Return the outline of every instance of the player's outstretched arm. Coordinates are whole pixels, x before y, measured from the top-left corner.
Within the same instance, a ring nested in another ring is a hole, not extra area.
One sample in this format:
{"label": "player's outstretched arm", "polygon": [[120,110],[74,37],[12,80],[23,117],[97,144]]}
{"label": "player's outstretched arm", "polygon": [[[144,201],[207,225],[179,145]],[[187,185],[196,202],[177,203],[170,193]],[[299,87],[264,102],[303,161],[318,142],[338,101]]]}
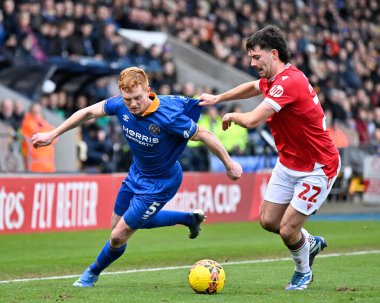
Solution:
{"label": "player's outstretched arm", "polygon": [[197,141],[201,141],[207,146],[209,150],[217,156],[223,163],[226,169],[227,176],[232,180],[236,181],[241,177],[242,173],[242,168],[240,164],[232,160],[228,153],[223,145],[215,135],[199,125],[199,129],[196,135],[191,140]]}
{"label": "player's outstretched arm", "polygon": [[102,101],[95,104],[85,108],[79,110],[72,115],[59,126],[53,130],[49,132],[41,133],[37,133],[32,136],[31,142],[35,148],[41,147],[49,145],[58,137],[62,134],[82,124],[86,121],[90,119],[99,117],[106,116],[103,108],[105,101]]}
{"label": "player's outstretched arm", "polygon": [[241,99],[245,99],[256,96],[261,94],[259,87],[259,80],[254,80],[256,81],[247,82],[240,85],[226,92],[216,95],[208,94],[204,93],[199,97],[200,103],[198,104],[202,106],[207,105],[212,105],[216,104],[220,102],[236,100]]}

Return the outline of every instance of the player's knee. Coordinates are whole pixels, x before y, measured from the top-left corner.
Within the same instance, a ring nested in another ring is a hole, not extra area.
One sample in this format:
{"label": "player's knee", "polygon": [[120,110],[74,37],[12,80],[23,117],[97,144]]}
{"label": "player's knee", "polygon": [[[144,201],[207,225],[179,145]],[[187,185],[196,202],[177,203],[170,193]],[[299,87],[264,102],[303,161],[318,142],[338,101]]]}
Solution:
{"label": "player's knee", "polygon": [[263,216],[260,216],[260,225],[266,230],[271,232],[278,233],[278,227],[277,223],[270,220],[265,216],[261,215]]}
{"label": "player's knee", "polygon": [[111,236],[110,241],[110,246],[113,247],[120,247],[126,243],[126,241],[124,237]]}
{"label": "player's knee", "polygon": [[129,237],[128,237],[126,233],[122,233],[115,231],[115,228],[111,234],[110,241],[110,245],[113,247],[120,247],[126,243]]}

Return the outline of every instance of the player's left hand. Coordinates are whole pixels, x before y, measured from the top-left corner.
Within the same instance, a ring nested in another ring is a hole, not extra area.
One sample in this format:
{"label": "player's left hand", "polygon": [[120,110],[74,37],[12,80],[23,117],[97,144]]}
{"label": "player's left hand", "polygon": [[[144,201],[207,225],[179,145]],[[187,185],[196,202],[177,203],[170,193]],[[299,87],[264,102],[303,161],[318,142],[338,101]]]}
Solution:
{"label": "player's left hand", "polygon": [[230,113],[228,113],[224,115],[222,119],[222,129],[225,131],[230,127],[232,122],[233,122],[232,119],[232,114]]}

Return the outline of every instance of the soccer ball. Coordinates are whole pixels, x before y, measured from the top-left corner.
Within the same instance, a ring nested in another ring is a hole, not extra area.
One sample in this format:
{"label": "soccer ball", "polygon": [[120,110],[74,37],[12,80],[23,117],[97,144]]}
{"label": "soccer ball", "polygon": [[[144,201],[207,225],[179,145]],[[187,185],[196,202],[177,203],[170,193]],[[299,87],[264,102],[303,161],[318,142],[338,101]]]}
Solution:
{"label": "soccer ball", "polygon": [[190,286],[196,293],[203,294],[208,294],[219,293],[223,289],[225,282],[226,277],[225,272],[221,265],[217,262],[213,260],[205,259],[199,261],[192,265],[190,269],[188,278]]}

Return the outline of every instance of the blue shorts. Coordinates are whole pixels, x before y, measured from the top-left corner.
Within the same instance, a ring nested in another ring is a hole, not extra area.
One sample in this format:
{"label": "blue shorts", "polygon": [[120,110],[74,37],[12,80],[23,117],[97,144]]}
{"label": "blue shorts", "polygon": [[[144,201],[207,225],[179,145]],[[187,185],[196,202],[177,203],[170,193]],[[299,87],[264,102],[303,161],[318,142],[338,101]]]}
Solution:
{"label": "blue shorts", "polygon": [[149,178],[134,175],[133,179],[128,177],[124,180],[122,184],[115,202],[114,211],[116,215],[123,217],[128,226],[135,230],[138,229],[149,220],[155,216],[163,206],[175,196],[182,182],[182,170],[180,170],[172,177],[167,179]]}

